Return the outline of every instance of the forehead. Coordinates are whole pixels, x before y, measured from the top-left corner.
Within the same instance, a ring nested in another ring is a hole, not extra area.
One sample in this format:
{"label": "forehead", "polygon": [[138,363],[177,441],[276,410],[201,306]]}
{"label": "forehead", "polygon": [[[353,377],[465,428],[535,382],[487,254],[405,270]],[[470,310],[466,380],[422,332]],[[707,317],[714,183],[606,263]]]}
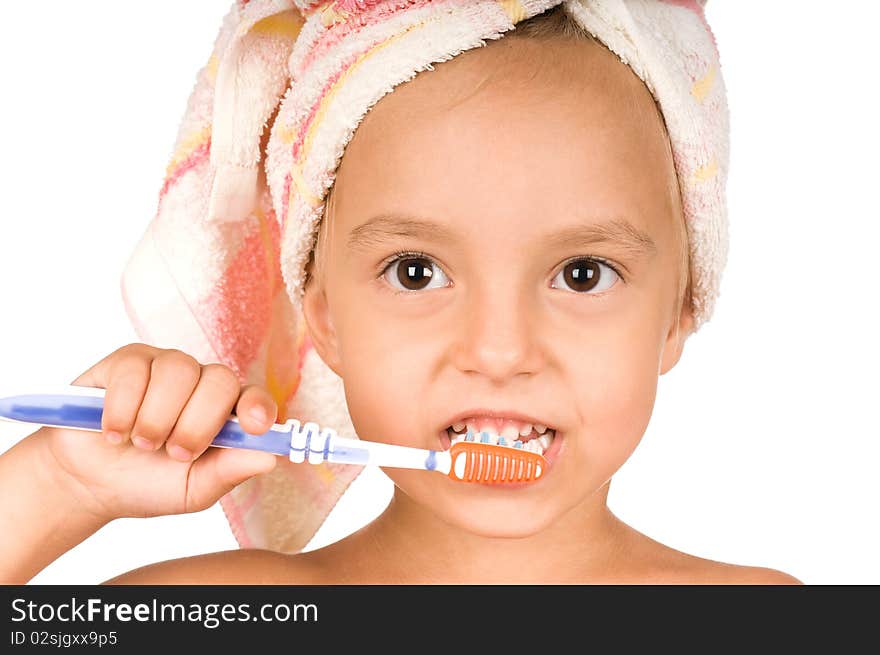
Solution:
{"label": "forehead", "polygon": [[336,177],[334,220],[345,233],[379,213],[398,212],[440,217],[477,227],[480,220],[503,220],[513,227],[534,225],[538,216],[544,222],[592,214],[627,216],[649,230],[653,221],[658,228],[672,208],[671,191],[677,191],[671,153],[661,118],[649,92],[631,70],[600,44],[589,42],[507,38],[471,50],[421,73],[385,96],[366,114],[346,149]]}

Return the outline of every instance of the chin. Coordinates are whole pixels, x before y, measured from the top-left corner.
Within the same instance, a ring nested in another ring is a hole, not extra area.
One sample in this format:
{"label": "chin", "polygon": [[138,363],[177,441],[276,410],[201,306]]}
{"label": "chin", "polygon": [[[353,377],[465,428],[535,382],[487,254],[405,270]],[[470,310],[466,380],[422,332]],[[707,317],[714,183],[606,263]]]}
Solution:
{"label": "chin", "polygon": [[496,502],[486,499],[464,503],[448,502],[440,503],[435,500],[427,506],[439,519],[448,524],[474,535],[487,538],[524,538],[533,536],[547,529],[554,521],[558,520],[561,511],[545,504],[539,509],[535,507],[518,507],[508,501]]}

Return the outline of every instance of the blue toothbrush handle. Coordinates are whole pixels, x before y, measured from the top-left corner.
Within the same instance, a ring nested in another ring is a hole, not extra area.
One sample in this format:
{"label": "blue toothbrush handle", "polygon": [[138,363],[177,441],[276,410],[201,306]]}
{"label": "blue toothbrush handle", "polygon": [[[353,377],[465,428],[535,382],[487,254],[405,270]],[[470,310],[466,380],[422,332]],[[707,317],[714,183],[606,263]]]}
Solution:
{"label": "blue toothbrush handle", "polygon": [[[105,389],[81,387],[71,387],[72,393],[28,394],[0,398],[0,417],[11,420],[54,427],[61,427],[94,431],[101,431]],[[212,441],[211,446],[256,450],[289,456],[291,443],[291,421],[285,424],[275,424],[267,431],[260,435],[248,434],[241,426],[237,418],[232,416],[222,427]]]}
{"label": "blue toothbrush handle", "polygon": [[[371,464],[449,472],[449,455],[429,450],[339,437],[332,428],[321,429],[314,421],[301,424],[299,420],[291,419],[282,424],[275,423],[263,434],[253,435],[246,432],[241,426],[237,417],[231,415],[212,440],[211,446],[258,450],[288,457],[294,463],[308,462],[313,465],[328,462],[361,465]],[[0,419],[54,427],[69,428],[101,432],[105,389],[70,385],[57,391],[0,397]],[[446,462],[438,464],[438,457]]]}

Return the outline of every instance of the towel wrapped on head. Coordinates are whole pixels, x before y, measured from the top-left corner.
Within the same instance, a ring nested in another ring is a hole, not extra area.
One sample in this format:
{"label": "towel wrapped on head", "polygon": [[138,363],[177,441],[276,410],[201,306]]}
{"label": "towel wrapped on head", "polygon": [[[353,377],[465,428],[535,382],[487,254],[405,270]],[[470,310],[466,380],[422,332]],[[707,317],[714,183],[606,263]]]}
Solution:
{"label": "towel wrapped on head", "polygon": [[[361,119],[385,93],[439,62],[503,36],[521,22],[558,5],[639,76],[660,106],[670,139],[688,237],[691,299],[695,331],[711,316],[727,256],[728,242],[725,188],[729,155],[728,109],[717,48],[700,0],[345,0],[318,2],[301,0],[237,0],[224,18],[211,55],[199,72],[182,121],[159,196],[158,209],[127,264],[122,277],[123,303],[141,342],[183,350],[203,363],[224,363],[238,374],[242,384],[259,384],[269,390],[279,407],[278,423],[290,418],[313,421],[346,437],[357,437],[347,409],[342,380],[318,357],[306,334],[301,305],[306,268],[337,166]],[[337,464],[304,465],[287,462],[234,488],[220,502],[239,545],[296,554],[306,546],[362,467]]]}

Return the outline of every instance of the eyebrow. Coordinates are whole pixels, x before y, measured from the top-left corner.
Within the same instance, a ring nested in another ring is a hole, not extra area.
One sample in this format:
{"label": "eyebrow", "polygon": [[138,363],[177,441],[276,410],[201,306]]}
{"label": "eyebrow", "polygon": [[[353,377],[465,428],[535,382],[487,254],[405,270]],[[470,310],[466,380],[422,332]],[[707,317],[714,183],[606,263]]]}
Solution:
{"label": "eyebrow", "polygon": [[[453,243],[456,239],[455,232],[446,225],[429,219],[397,213],[388,213],[375,216],[352,230],[348,238],[348,249],[369,249],[400,238],[411,238],[438,243]],[[616,217],[600,223],[586,223],[579,225],[572,225],[545,237],[545,241],[552,247],[566,246],[573,247],[586,247],[604,243],[618,245],[634,255],[651,255],[657,252],[657,247],[650,235],[635,226],[624,218]]]}

